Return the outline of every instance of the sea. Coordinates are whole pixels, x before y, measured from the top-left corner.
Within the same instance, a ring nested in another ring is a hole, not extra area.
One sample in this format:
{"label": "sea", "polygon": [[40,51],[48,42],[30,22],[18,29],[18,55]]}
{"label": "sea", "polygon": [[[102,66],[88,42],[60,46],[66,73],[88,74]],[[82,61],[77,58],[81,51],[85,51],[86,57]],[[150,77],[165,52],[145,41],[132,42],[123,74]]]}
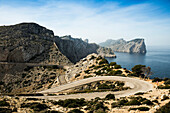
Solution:
{"label": "sea", "polygon": [[144,54],[131,54],[127,53],[115,52],[117,58],[105,58],[110,62],[116,62],[124,68],[131,70],[134,66],[139,64],[144,65],[151,67],[151,70],[153,73],[150,78],[158,77],[161,78],[170,78],[170,46],[148,46],[147,49],[147,53],[143,55]]}

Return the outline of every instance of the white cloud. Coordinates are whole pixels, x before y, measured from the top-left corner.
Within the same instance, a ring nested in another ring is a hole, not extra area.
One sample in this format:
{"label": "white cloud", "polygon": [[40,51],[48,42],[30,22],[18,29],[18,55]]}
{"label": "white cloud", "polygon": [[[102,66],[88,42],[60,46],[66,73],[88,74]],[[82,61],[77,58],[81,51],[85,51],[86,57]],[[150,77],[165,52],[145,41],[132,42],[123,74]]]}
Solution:
{"label": "white cloud", "polygon": [[117,39],[122,37],[128,40],[137,37],[145,37],[147,44],[152,45],[157,45],[162,44],[168,45],[170,27],[170,19],[156,16],[156,7],[154,7],[150,4],[144,4],[134,5],[126,7],[119,7],[119,4],[115,3],[111,4],[105,4],[99,7],[92,7],[85,5],[73,3],[61,2],[49,2],[42,6],[33,7],[29,6],[22,6],[18,7],[10,6],[0,6],[0,14],[1,16],[0,21],[0,25],[7,25],[19,23],[24,22],[35,22],[48,28],[53,30],[55,33],[55,35],[71,35],[74,37],[88,38],[92,42],[96,42],[98,43],[104,41],[109,38]]}

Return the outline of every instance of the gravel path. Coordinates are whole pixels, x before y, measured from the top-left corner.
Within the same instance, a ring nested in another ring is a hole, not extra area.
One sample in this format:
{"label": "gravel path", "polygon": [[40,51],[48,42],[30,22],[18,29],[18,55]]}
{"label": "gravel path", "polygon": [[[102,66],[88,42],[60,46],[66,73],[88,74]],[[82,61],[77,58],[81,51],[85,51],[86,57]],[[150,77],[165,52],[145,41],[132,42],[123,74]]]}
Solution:
{"label": "gravel path", "polygon": [[121,97],[132,95],[133,95],[138,92],[145,92],[149,91],[153,89],[153,85],[150,83],[143,80],[138,80],[140,79],[126,77],[114,76],[100,76],[98,77],[93,77],[76,81],[71,83],[66,83],[68,84],[63,85],[53,88],[39,92],[40,93],[45,93],[43,94],[50,93],[55,93],[68,89],[85,84],[101,80],[109,80],[124,81],[126,86],[130,87],[131,89],[126,90],[122,91],[110,92],[112,91],[105,92],[101,92],[87,93],[73,94],[67,95],[49,96],[39,97],[42,98],[53,100],[65,99],[72,98],[84,98],[88,100],[92,99],[96,97],[104,98],[106,95],[110,93],[115,94],[116,98]]}

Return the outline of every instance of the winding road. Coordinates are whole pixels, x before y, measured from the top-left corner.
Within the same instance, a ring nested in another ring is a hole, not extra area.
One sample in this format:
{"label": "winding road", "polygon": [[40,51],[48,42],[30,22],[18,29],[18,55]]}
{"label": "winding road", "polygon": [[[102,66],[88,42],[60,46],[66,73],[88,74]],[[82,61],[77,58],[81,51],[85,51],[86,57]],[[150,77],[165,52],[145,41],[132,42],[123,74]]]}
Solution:
{"label": "winding road", "polygon": [[136,93],[141,92],[145,92],[149,91],[153,89],[153,85],[150,83],[146,81],[137,79],[135,78],[126,77],[114,76],[97,76],[99,77],[94,77],[83,79],[69,83],[53,88],[39,92],[37,93],[42,93],[46,94],[51,93],[55,93],[68,89],[78,86],[93,82],[101,80],[110,80],[123,81],[125,82],[125,86],[132,88],[130,89],[121,91],[117,91],[113,92],[112,91],[102,92],[84,93],[76,94],[65,95],[51,96],[44,96],[43,98],[47,99],[54,100],[73,98],[84,98],[88,100],[92,99],[96,97],[104,98],[107,94],[112,93],[110,94],[115,94],[115,98],[128,96],[130,95],[134,95]]}

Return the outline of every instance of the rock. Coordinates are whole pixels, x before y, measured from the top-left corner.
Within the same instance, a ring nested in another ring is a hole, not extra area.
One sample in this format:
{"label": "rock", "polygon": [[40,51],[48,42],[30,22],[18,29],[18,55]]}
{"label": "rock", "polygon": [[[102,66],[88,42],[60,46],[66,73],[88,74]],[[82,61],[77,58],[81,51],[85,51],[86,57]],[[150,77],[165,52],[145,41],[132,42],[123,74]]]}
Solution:
{"label": "rock", "polygon": [[170,98],[167,96],[165,95],[167,94],[162,94],[160,98],[161,98],[161,101],[163,101]]}
{"label": "rock", "polygon": [[84,42],[88,43],[89,42],[88,39],[85,39]]}
{"label": "rock", "polygon": [[135,53],[145,54],[146,52],[146,48],[145,44],[144,39],[135,39],[130,41],[126,41],[123,39],[116,40],[108,39],[110,40],[106,40],[106,41],[99,44],[101,46],[105,47],[109,47],[114,51],[120,52]]}
{"label": "rock", "polygon": [[98,45],[94,43],[88,43],[82,40],[83,39],[73,38],[69,35],[67,36],[59,37],[55,37],[54,40],[59,49],[68,59],[74,63],[78,62],[81,59],[85,57],[90,54],[95,53],[99,54],[103,56],[107,55],[108,56],[115,57],[114,51],[109,48],[101,47]]}

